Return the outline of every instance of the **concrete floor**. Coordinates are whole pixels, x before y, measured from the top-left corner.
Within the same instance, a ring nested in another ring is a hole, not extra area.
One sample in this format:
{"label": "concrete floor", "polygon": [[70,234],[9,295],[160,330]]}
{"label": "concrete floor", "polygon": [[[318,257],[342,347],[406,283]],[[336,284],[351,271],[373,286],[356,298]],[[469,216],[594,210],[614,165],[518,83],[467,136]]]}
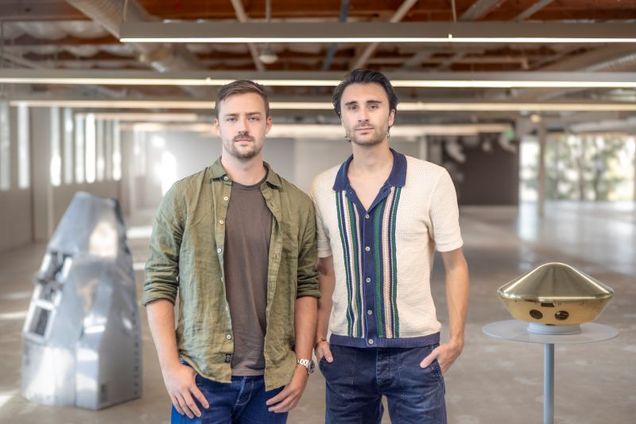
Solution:
{"label": "concrete floor", "polygon": [[[491,207],[462,207],[462,226],[465,243],[465,252],[471,270],[471,293],[466,345],[463,355],[446,375],[448,412],[450,424],[540,423],[542,419],[542,388],[543,346],[496,340],[484,335],[481,330],[486,323],[511,318],[495,296],[496,288],[518,275],[548,261],[561,261],[573,265],[614,288],[615,296],[597,322],[616,327],[620,332],[618,338],[597,344],[556,346],[556,424],[589,424],[632,423],[636,420],[636,240],[636,204],[598,204],[554,203],[547,206],[545,219],[538,221],[533,205],[524,205],[519,208]],[[144,376],[143,398],[97,412],[65,407],[46,407],[30,403],[20,396],[21,330],[31,293],[31,277],[39,266],[45,245],[34,245],[3,254],[0,258],[0,335],[0,422],[35,423],[168,423],[169,400],[165,392],[153,345],[144,318],[143,322]],[[324,381],[318,372],[312,376],[301,403],[290,415],[289,423],[317,424],[323,422],[324,404]],[[147,253],[147,215],[128,220],[132,237],[130,243],[134,255],[138,282],[142,280],[141,268]],[[433,278],[433,287],[441,319],[446,322],[443,281],[437,260]]]}

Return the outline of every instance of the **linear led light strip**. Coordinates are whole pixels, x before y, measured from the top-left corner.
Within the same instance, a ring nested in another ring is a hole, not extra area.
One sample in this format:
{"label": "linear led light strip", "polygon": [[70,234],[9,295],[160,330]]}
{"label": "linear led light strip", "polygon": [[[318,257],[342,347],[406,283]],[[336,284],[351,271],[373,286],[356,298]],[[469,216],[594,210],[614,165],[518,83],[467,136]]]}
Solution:
{"label": "linear led light strip", "polygon": [[[584,80],[578,81],[554,80],[539,81],[525,80],[510,81],[500,80],[400,80],[392,80],[393,87],[414,88],[636,88],[636,81],[588,81]],[[133,85],[156,86],[221,86],[234,81],[229,79],[214,79],[210,78],[200,79],[167,79],[158,78],[154,79],[142,78],[70,78],[56,77],[52,78],[42,77],[0,77],[0,83],[15,84],[49,84],[72,85]],[[337,86],[341,80],[312,80],[254,79],[259,83],[266,86],[291,86],[295,87],[312,86]]]}
{"label": "linear led light strip", "polygon": [[[413,138],[429,135],[445,135],[464,136],[477,135],[481,133],[500,133],[510,130],[511,126],[507,124],[450,124],[448,125],[407,125],[394,127],[391,132],[392,136]],[[295,137],[304,138],[309,133],[315,136],[330,138],[342,138],[344,133],[343,127],[336,125],[274,124],[269,133],[269,137]],[[212,133],[210,123],[175,124],[152,123],[123,124],[120,128],[125,129],[133,129],[147,131],[163,131],[167,130],[178,131],[192,131],[206,133]]]}
{"label": "linear led light strip", "polygon": [[120,42],[155,43],[540,43],[544,44],[549,43],[632,43],[636,42],[636,38],[623,38],[563,37],[466,37],[449,35],[445,37],[320,37],[190,37],[121,37]]}
{"label": "linear led light strip", "polygon": [[209,21],[205,22],[125,22],[120,29],[121,42],[152,43],[164,42],[175,43],[401,43],[566,43],[636,43],[636,37],[632,22],[597,23],[593,22],[404,22],[396,23],[374,22],[350,22],[346,23],[324,22],[315,23],[285,22],[272,23],[254,22],[245,23]]}
{"label": "linear led light strip", "polygon": [[[605,111],[609,112],[630,111],[636,111],[636,103],[509,103],[485,102],[481,103],[443,102],[404,102],[398,104],[398,111],[403,112],[433,111],[466,112],[487,112],[526,111],[549,112]],[[24,100],[10,100],[10,106],[45,107],[95,108],[110,109],[159,109],[206,110],[211,111],[215,106],[214,101],[164,100],[72,100],[54,99],[46,100],[26,99]],[[333,105],[329,102],[315,102],[271,101],[270,108],[274,110],[333,110]]]}

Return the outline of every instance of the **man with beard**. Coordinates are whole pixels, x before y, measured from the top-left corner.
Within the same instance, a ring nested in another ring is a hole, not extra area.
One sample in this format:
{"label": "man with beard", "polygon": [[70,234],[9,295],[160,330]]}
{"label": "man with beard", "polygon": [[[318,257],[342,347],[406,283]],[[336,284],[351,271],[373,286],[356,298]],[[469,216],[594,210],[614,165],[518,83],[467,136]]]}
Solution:
{"label": "man with beard", "polygon": [[[391,420],[398,423],[446,423],[444,373],[462,352],[468,293],[468,270],[461,248],[463,244],[458,223],[458,209],[455,190],[447,171],[440,166],[398,153],[389,147],[389,131],[394,122],[398,100],[389,80],[379,72],[359,69],[350,73],[334,91],[333,103],[352,148],[352,156],[341,165],[324,172],[315,179],[312,191],[317,213],[320,298],[315,351],[327,384],[326,423],[380,423],[383,412],[382,396],[386,396]],[[445,270],[449,323],[448,341],[440,345],[440,327],[430,289],[430,272],[435,248],[441,253]]]}
{"label": "man with beard", "polygon": [[[278,175],[263,160],[262,147],[272,124],[267,96],[262,86],[251,81],[235,81],[221,88],[217,94],[215,127],[222,141],[222,156],[211,166],[174,184],[165,196],[157,213],[150,242],[150,256],[147,262],[143,301],[147,308],[149,324],[157,351],[165,385],[172,401],[171,423],[192,422],[215,423],[285,423],[289,411],[298,403],[313,367],[312,352],[317,310],[316,233],[314,207],[308,196]],[[178,302],[177,323],[175,328],[175,302]]]}

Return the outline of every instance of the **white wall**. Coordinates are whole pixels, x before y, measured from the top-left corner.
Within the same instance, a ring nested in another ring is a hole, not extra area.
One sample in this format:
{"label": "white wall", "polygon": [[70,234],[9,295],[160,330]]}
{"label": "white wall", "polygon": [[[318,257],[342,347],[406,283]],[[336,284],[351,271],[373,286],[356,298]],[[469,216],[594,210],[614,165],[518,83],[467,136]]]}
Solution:
{"label": "white wall", "polygon": [[[195,173],[212,164],[221,155],[221,142],[219,138],[210,134],[202,134],[169,131],[161,133],[128,134],[121,139],[128,143],[137,138],[137,154],[143,156],[131,161],[130,180],[131,188],[123,188],[128,194],[132,210],[154,209],[158,206],[163,193],[174,181]],[[322,171],[340,164],[351,155],[351,145],[343,140],[308,138],[300,140],[268,138],[264,148],[264,158],[278,174],[292,182],[305,191],[309,191],[313,178]],[[391,141],[392,145],[396,150],[418,158],[423,150],[420,142],[405,142]]]}

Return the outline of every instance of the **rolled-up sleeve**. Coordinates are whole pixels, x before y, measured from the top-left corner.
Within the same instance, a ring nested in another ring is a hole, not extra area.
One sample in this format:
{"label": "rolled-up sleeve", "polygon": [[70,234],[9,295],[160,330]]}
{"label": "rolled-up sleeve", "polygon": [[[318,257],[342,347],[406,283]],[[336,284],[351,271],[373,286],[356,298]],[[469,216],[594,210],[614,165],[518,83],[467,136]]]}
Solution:
{"label": "rolled-up sleeve", "polygon": [[311,202],[307,202],[306,215],[304,228],[298,254],[297,289],[297,298],[305,296],[320,297],[320,292],[318,283],[317,262],[317,249],[316,220],[314,207]]}
{"label": "rolled-up sleeve", "polygon": [[143,302],[144,306],[158,299],[165,299],[174,303],[178,292],[179,277],[179,254],[183,235],[185,211],[179,187],[176,183],[165,195],[155,217],[150,242],[150,254],[145,266],[145,277],[143,291]]}

